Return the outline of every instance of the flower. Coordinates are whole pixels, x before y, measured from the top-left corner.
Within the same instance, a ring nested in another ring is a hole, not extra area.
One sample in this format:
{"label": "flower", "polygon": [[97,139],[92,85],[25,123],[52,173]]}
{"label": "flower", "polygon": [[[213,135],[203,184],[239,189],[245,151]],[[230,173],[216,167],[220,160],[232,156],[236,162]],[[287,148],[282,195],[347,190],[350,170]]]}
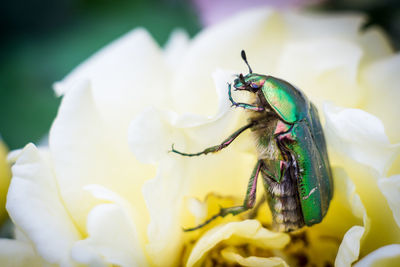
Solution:
{"label": "flower", "polygon": [[4,143],[0,140],[0,225],[2,224],[4,220],[7,216],[5,208],[6,198],[8,188],[10,181],[10,168],[7,163],[6,158],[7,153],[7,149]]}
{"label": "flower", "polygon": [[[400,126],[397,122],[400,107],[396,103],[400,93],[398,89],[400,56],[394,54],[382,32],[375,28],[359,33],[363,18],[358,15],[322,15],[275,11],[267,8],[247,11],[202,31],[191,41],[183,31],[175,31],[164,49],[160,49],[144,29],[136,29],[95,54],[54,87],[63,99],[57,116],[50,130],[48,147],[36,148],[32,143],[9,158],[15,161],[12,180],[7,198],[7,209],[16,226],[16,240],[0,240],[0,262],[6,266],[56,264],[62,266],[76,266],[80,264],[96,266],[118,265],[123,266],[191,266],[221,263],[235,263],[249,266],[326,265],[349,266],[360,259],[358,264],[395,263],[399,256],[400,229],[399,196],[400,181],[399,156]],[[219,142],[246,122],[246,111],[231,108],[227,95],[227,82],[232,81],[234,73],[247,72],[239,56],[240,49],[245,49],[253,70],[283,78],[298,86],[316,105],[323,116],[335,186],[335,192],[328,213],[322,222],[297,234],[276,233],[267,229],[271,219],[264,203],[252,212],[218,219],[198,231],[184,233],[181,227],[194,226],[217,212],[219,206],[230,206],[241,202],[256,155],[249,133],[245,133],[229,147],[217,154],[189,158],[169,153],[172,142],[183,151],[197,151]]]}

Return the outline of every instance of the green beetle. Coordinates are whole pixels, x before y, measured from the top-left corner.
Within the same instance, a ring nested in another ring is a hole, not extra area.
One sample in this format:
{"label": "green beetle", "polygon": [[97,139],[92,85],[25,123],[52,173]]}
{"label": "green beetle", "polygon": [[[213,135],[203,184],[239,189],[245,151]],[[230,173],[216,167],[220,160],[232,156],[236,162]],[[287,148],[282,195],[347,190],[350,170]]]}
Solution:
{"label": "green beetle", "polygon": [[233,100],[231,93],[231,83],[228,87],[228,96],[233,106],[243,108],[250,111],[249,123],[236,131],[219,145],[210,147],[199,153],[185,153],[175,150],[172,145],[172,152],[185,156],[198,156],[204,154],[216,152],[226,147],[246,129],[251,129],[255,136],[258,154],[258,159],[250,178],[243,205],[234,207],[222,208],[220,212],[198,226],[184,230],[189,231],[198,229],[220,216],[223,217],[229,214],[238,214],[254,207],[256,196],[257,179],[261,171],[268,202],[273,218],[273,229],[282,232],[289,232],[321,222],[327,211],[333,194],[333,183],[324,135],[316,108],[301,91],[286,81],[270,76],[253,73],[247,61],[246,55],[243,50],[241,54],[249,69],[249,74],[244,76],[240,74],[235,80],[233,86],[236,90],[247,91],[253,94],[252,104],[238,103]]}

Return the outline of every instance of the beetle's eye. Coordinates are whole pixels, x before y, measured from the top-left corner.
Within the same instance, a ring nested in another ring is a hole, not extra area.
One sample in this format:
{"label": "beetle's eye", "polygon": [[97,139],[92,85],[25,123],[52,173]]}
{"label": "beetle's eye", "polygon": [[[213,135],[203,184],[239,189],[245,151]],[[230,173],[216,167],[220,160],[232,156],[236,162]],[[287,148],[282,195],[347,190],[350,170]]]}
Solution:
{"label": "beetle's eye", "polygon": [[251,86],[253,89],[257,89],[260,87],[255,83],[251,83],[250,87]]}

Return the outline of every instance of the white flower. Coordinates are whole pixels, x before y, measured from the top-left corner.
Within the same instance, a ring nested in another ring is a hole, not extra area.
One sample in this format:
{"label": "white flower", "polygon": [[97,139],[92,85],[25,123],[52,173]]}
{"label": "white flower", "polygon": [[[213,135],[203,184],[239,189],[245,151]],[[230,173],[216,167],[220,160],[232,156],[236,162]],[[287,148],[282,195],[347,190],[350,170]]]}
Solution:
{"label": "white flower", "polygon": [[[320,266],[335,262],[337,266],[348,266],[367,255],[359,264],[383,261],[394,264],[400,253],[394,243],[400,243],[399,172],[399,146],[392,144],[400,141],[398,118],[400,107],[397,103],[400,96],[399,83],[400,55],[394,55],[381,31],[374,27],[363,33],[359,31],[363,18],[357,15],[309,15],[298,13],[281,13],[264,8],[243,13],[215,26],[205,29],[191,41],[182,31],[174,32],[164,50],[158,47],[146,31],[140,29],[134,30],[97,53],[55,86],[56,93],[64,96],[59,111],[50,131],[48,148],[37,148],[30,143],[17,155],[7,201],[7,209],[16,226],[16,240],[0,240],[0,264],[5,265],[44,265],[77,266],[81,264],[96,266],[175,266],[179,264],[196,265],[218,262],[236,263],[248,266],[277,266],[296,265],[306,262]],[[246,49],[250,64],[255,72],[273,75],[284,79],[299,87],[317,105],[324,120],[335,184],[335,192],[328,214],[322,223],[306,229],[300,237],[270,231],[264,227],[271,219],[264,204],[254,218],[246,221],[247,215],[219,219],[196,232],[184,233],[181,227],[194,226],[218,211],[218,204],[228,206],[242,201],[251,170],[257,159],[249,133],[245,133],[228,148],[218,154],[189,158],[167,153],[173,142],[180,150],[195,152],[218,143],[246,122],[246,112],[229,108],[226,83],[232,81],[234,73],[248,72],[238,53]]]}

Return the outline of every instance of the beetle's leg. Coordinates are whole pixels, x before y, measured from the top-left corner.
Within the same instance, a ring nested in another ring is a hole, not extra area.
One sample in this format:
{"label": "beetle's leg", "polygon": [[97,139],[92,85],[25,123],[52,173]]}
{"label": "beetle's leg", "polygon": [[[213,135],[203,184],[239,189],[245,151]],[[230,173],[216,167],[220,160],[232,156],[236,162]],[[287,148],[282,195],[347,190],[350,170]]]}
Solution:
{"label": "beetle's leg", "polygon": [[194,156],[198,156],[203,154],[214,153],[219,151],[231,144],[241,133],[255,125],[256,125],[257,122],[253,121],[248,124],[244,126],[237,130],[221,143],[221,144],[210,147],[200,152],[196,153],[185,153],[174,149],[174,145],[172,143],[172,148],[170,152],[173,152],[179,154],[183,156],[190,156],[188,157]]}
{"label": "beetle's leg", "polygon": [[239,107],[246,109],[248,109],[254,111],[258,111],[260,112],[265,110],[264,107],[255,106],[250,104],[244,103],[238,103],[233,100],[231,93],[231,84],[228,84],[228,89],[229,87],[228,93],[229,99],[232,104],[232,106]]}
{"label": "beetle's leg", "polygon": [[197,226],[192,228],[188,228],[184,229],[185,233],[187,231],[191,231],[196,230],[206,225],[218,217],[224,217],[229,214],[236,215],[243,212],[248,210],[254,207],[256,198],[256,194],[257,180],[259,174],[262,166],[262,160],[259,160],[254,168],[249,181],[244,202],[242,206],[238,206],[226,208],[221,208],[219,213],[216,214],[209,219],[207,220],[203,223]]}

